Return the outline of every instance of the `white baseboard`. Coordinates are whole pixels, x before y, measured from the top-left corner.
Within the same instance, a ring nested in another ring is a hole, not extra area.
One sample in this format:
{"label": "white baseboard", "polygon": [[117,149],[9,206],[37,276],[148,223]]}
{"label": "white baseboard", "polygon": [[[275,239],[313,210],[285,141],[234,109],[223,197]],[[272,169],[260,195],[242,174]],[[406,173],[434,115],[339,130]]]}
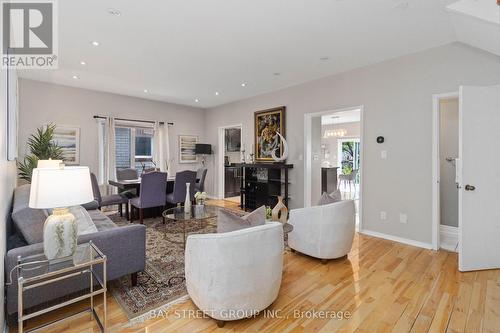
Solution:
{"label": "white baseboard", "polygon": [[440,243],[440,248],[450,251],[457,252],[458,242],[458,228],[456,227],[448,226],[444,225],[440,225],[440,238],[439,245]]}
{"label": "white baseboard", "polygon": [[413,240],[395,236],[382,233],[379,232],[363,229],[358,232],[360,233],[369,236],[371,236],[386,239],[392,241],[409,245],[427,249],[431,249],[433,248],[432,244]]}

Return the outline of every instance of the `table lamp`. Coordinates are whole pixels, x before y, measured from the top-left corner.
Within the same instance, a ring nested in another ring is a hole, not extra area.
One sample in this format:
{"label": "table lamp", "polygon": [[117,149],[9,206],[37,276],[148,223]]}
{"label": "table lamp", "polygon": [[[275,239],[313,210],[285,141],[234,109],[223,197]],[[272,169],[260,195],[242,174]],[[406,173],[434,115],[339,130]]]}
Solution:
{"label": "table lamp", "polygon": [[93,200],[93,195],[90,177],[90,172],[88,167],[65,167],[64,164],[58,164],[59,167],[52,166],[33,169],[29,203],[29,208],[42,209],[53,209],[52,214],[47,217],[43,229],[44,253],[47,259],[54,259],[73,255],[76,249],[77,243],[77,232],[78,230],[75,218],[70,212],[68,207],[78,205],[89,202]]}

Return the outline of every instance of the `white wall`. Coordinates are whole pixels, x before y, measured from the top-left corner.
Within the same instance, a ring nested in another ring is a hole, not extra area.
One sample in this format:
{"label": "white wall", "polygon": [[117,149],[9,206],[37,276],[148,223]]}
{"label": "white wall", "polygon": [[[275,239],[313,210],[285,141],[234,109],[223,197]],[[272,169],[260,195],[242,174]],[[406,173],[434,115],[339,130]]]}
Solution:
{"label": "white wall", "polygon": [[[98,156],[97,152],[98,142],[96,120],[92,119],[94,115],[111,116],[126,118],[174,122],[174,126],[170,126],[170,152],[175,161],[173,165],[174,171],[189,169],[195,170],[198,166],[197,164],[178,164],[178,134],[198,135],[201,143],[205,141],[205,111],[201,109],[165,103],[143,99],[64,86],[23,79],[19,81],[20,107],[19,156],[24,157],[27,151],[26,143],[29,136],[34,132],[36,128],[49,123],[78,126],[81,130],[80,151],[80,164],[89,166],[94,173],[98,171]],[[207,163],[210,168],[210,160],[207,158]]]}
{"label": "white wall", "polygon": [[458,190],[455,183],[455,166],[450,162],[446,161],[446,157],[458,158],[459,124],[459,109],[458,98],[455,99],[441,100],[440,105],[440,192],[441,224],[458,227]]}
{"label": "white wall", "polygon": [[4,259],[6,250],[7,222],[10,217],[11,203],[13,194],[13,190],[16,184],[16,165],[15,161],[7,161],[7,143],[6,136],[7,128],[6,124],[7,118],[7,82],[6,73],[4,70],[0,70],[0,153],[0,221],[1,225],[0,234],[0,292],[1,297],[0,308],[0,322],[2,325],[1,329],[3,330],[4,316]]}
{"label": "white wall", "polygon": [[[363,228],[374,231],[430,244],[432,240],[431,212],[432,204],[431,138],[432,130],[432,94],[456,91],[460,84],[494,85],[500,83],[500,57],[457,43],[452,43],[444,46],[329,77],[207,110],[207,139],[212,145],[217,145],[217,127],[243,122],[243,141],[249,148],[253,139],[253,112],[281,105],[287,106],[287,136],[290,146],[290,156],[288,162],[295,165],[291,173],[291,208],[303,206],[304,198],[303,178],[304,162],[301,158],[304,154],[304,114],[364,105],[364,129]],[[407,213],[408,224],[399,223],[399,212]],[[385,135],[386,143],[379,145],[375,140],[378,135]],[[387,221],[379,221],[380,210],[387,211]],[[388,151],[388,160],[379,159],[382,148]],[[210,189],[215,185],[211,181]]]}
{"label": "white wall", "polygon": [[311,168],[313,171],[311,177],[311,202],[314,204],[318,202],[322,194],[321,191],[321,166],[322,158],[321,151],[322,153],[321,147],[322,133],[321,116],[311,117],[311,137],[312,157]]}

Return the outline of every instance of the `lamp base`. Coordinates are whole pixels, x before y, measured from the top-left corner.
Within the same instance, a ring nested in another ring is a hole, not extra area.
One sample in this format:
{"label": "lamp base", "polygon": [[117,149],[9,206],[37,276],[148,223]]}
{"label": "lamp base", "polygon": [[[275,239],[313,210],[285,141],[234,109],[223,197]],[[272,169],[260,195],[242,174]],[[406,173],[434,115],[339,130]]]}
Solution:
{"label": "lamp base", "polygon": [[47,259],[52,259],[66,257],[73,255],[75,253],[77,245],[77,232],[78,230],[74,215],[70,213],[67,208],[54,208],[52,215],[48,216],[45,222],[43,231],[44,247],[44,253]]}

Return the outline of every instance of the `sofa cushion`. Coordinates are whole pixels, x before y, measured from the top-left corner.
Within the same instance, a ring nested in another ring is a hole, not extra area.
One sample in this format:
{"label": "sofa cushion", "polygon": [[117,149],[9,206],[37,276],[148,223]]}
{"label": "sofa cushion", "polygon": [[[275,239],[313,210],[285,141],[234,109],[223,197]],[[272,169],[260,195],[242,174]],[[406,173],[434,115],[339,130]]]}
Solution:
{"label": "sofa cushion", "polygon": [[35,244],[43,241],[43,225],[48,215],[47,215],[45,210],[29,208],[30,185],[26,184],[16,188],[14,192],[12,219],[16,228],[21,234],[26,242],[29,244]]}
{"label": "sofa cushion", "polygon": [[104,213],[99,210],[89,210],[88,213],[90,216],[98,231],[103,231],[111,229],[118,228],[118,226],[107,217]]}
{"label": "sofa cushion", "polygon": [[322,195],[318,203],[318,207],[319,206],[325,205],[337,202],[342,201],[341,197],[341,193],[340,190],[337,190],[329,194],[325,192]]}
{"label": "sofa cushion", "polygon": [[225,210],[220,210],[217,221],[217,232],[222,233],[229,232],[265,224],[266,208],[265,206],[261,206],[261,207],[246,215],[242,217],[235,214],[229,211]]}

